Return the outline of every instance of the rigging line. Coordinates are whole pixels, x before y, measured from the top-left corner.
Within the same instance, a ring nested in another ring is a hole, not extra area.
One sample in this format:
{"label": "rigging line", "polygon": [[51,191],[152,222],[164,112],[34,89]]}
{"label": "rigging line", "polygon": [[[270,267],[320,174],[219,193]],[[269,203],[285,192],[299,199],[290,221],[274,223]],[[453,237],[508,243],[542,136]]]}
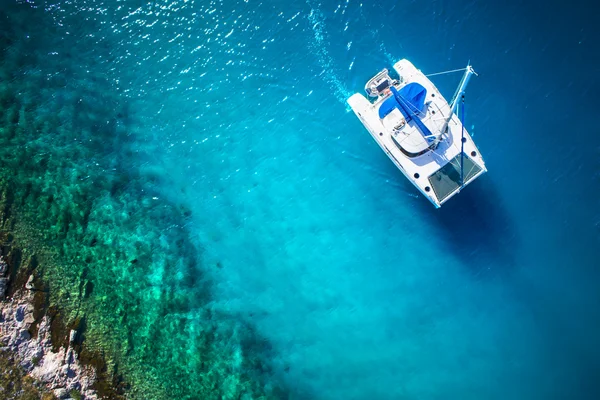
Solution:
{"label": "rigging line", "polygon": [[[469,171],[468,170],[467,177],[471,177],[472,179],[471,173],[472,173],[473,170],[475,170],[477,164],[473,164]],[[471,180],[470,178],[469,181]],[[464,183],[463,186],[464,188]]]}
{"label": "rigging line", "polygon": [[428,77],[430,76],[433,76],[445,74],[457,72],[462,71],[464,71],[468,68],[460,68],[462,69],[458,69],[446,71],[430,74],[424,75]]}
{"label": "rigging line", "polygon": [[465,140],[464,135],[464,117],[465,113],[464,109],[465,109],[464,101],[465,103],[464,92],[462,96],[461,113],[462,116],[461,121],[461,164],[460,162],[461,174],[460,178],[461,184],[461,188],[464,187],[464,144]]}

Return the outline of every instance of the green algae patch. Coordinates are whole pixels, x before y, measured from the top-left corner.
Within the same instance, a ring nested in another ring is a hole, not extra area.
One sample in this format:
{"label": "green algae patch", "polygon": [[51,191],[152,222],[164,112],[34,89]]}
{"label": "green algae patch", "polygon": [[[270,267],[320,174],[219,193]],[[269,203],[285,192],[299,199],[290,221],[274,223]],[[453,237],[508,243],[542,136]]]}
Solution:
{"label": "green algae patch", "polygon": [[[83,362],[96,367],[101,378],[96,389],[107,399],[125,393],[129,398],[152,399],[172,398],[185,399],[264,399],[285,397],[285,392],[272,378],[268,363],[270,350],[255,344],[261,342],[252,328],[227,315],[220,314],[211,309],[213,291],[203,265],[202,246],[193,241],[187,228],[191,214],[186,206],[165,201],[164,191],[168,184],[159,162],[154,160],[157,146],[148,141],[135,115],[135,106],[106,80],[109,70],[104,61],[90,55],[86,46],[95,46],[99,43],[81,40],[65,45],[56,25],[49,25],[41,11],[20,3],[3,10],[0,40],[0,76],[0,203],[3,250],[12,266],[11,281],[14,288],[23,286],[32,273],[40,291],[35,315],[51,315],[54,346],[64,345],[70,329],[78,330],[77,349]],[[89,27],[78,23],[70,28],[71,37],[84,38]],[[48,49],[65,48],[69,61],[47,57]]]}

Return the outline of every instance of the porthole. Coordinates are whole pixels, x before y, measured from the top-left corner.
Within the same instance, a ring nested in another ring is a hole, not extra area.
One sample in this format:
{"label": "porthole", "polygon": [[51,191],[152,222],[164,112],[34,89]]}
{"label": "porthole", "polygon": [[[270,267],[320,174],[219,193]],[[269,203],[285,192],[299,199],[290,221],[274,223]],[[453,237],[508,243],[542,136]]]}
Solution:
{"label": "porthole", "polygon": [[417,179],[421,176],[420,175],[419,173],[415,173],[414,176],[415,179]]}
{"label": "porthole", "polygon": [[433,93],[432,92],[431,97],[435,97],[435,93]]}
{"label": "porthole", "polygon": [[435,114],[435,110],[432,110],[432,114]]}
{"label": "porthole", "polygon": [[430,190],[431,190],[429,186],[426,186],[425,189],[426,192],[430,192]]}
{"label": "porthole", "polygon": [[473,151],[470,153],[472,157],[474,157],[478,154],[474,151]]}
{"label": "porthole", "polygon": [[378,134],[381,136],[384,134],[381,132]]}
{"label": "porthole", "polygon": [[466,143],[467,139],[463,137],[462,140],[461,138],[462,143]]}

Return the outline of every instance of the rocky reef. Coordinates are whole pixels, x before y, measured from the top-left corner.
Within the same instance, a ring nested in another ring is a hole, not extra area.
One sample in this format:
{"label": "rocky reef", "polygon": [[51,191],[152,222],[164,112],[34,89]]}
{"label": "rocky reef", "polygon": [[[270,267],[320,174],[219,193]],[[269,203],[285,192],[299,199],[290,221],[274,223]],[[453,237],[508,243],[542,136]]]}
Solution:
{"label": "rocky reef", "polygon": [[[48,310],[36,319],[36,290],[33,274],[29,277],[24,287],[16,289],[10,298],[5,297],[9,285],[8,264],[0,257],[0,322],[0,346],[5,360],[13,361],[13,367],[18,365],[23,371],[26,377],[32,378],[39,390],[38,394],[46,394],[45,398],[72,399],[97,399],[98,396],[93,386],[96,381],[96,370],[91,366],[81,364],[75,345],[78,339],[78,332],[71,329],[66,340],[67,346],[58,346],[52,342],[52,328],[53,317]],[[25,391],[21,390],[11,396],[7,392],[3,398],[16,398]]]}

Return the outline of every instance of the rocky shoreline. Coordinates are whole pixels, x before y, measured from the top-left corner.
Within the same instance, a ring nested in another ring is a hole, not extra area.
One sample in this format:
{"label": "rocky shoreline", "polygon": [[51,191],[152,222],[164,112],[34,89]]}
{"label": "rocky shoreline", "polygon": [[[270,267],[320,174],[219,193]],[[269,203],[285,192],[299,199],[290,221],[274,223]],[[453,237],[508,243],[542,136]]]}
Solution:
{"label": "rocky shoreline", "polygon": [[[36,294],[39,290],[34,287],[34,275],[30,275],[23,288],[13,288],[11,298],[5,298],[10,283],[9,266],[0,255],[0,351],[22,369],[26,376],[31,377],[39,388],[49,394],[47,398],[70,399],[86,399],[95,400],[99,398],[94,386],[97,380],[97,374],[95,368],[80,362],[76,344],[79,334],[76,330],[68,330],[68,338],[63,338],[66,345],[60,346],[52,341],[53,334],[52,329],[53,316],[50,310],[38,311],[36,305]],[[0,397],[7,398],[1,392]],[[0,392],[7,389],[0,387]]]}

